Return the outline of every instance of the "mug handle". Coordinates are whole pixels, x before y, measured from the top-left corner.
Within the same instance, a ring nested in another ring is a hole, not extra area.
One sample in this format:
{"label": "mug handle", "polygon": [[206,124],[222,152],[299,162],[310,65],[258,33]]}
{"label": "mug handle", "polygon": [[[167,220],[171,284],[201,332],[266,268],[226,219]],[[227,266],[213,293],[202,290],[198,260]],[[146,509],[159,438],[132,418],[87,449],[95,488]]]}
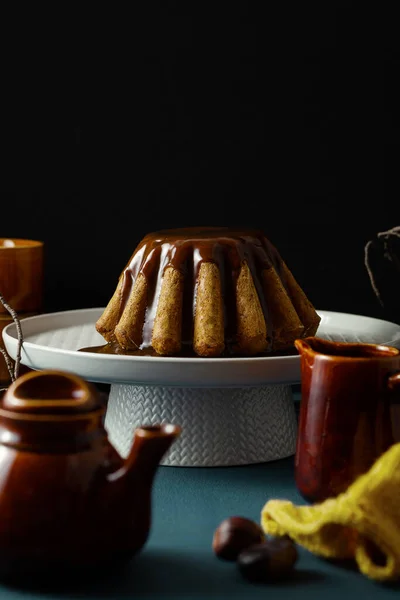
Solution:
{"label": "mug handle", "polygon": [[390,391],[392,392],[390,397],[391,407],[391,414],[393,433],[393,437],[396,442],[400,442],[400,371],[389,376],[387,383]]}

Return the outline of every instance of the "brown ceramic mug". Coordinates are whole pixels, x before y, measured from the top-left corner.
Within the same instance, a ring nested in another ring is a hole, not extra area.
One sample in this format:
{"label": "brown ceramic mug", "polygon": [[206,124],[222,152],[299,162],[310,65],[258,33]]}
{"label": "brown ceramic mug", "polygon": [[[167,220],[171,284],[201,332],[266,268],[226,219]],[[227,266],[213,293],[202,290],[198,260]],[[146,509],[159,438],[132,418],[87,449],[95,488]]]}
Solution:
{"label": "brown ceramic mug", "polygon": [[333,342],[316,337],[310,337],[294,342],[300,355],[301,371],[301,394],[300,415],[295,460],[295,476],[297,488],[305,499],[311,502],[319,502],[342,493],[360,475],[368,470],[376,459],[391,445],[400,440],[400,350],[390,346],[370,344]]}
{"label": "brown ceramic mug", "polygon": [[[43,307],[43,287],[44,255],[44,246],[43,241],[17,238],[0,238],[0,293],[11,308],[15,310],[20,319],[40,313]],[[12,321],[12,317],[0,301],[0,344],[3,349],[2,330]],[[4,358],[0,355],[0,384],[5,386],[9,381],[9,375]]]}
{"label": "brown ceramic mug", "polygon": [[[38,312],[42,311],[43,293],[43,241],[14,238],[0,238],[0,290],[7,303],[17,312]],[[0,304],[0,313],[7,314],[6,309]]]}

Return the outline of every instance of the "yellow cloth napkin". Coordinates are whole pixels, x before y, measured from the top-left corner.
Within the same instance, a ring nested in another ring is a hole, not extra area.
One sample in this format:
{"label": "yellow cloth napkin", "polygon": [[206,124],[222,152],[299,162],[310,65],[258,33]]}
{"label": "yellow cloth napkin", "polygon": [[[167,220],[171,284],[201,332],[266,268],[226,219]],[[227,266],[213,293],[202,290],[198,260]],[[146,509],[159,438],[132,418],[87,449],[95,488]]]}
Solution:
{"label": "yellow cloth napkin", "polygon": [[[343,493],[337,497],[320,503],[308,506],[297,506],[288,501],[275,499],[267,502],[261,512],[261,526],[266,534],[275,535],[288,535],[296,542],[315,554],[335,559],[354,558],[361,572],[369,578],[379,581],[388,581],[400,578],[400,443],[395,443],[373,464],[369,471],[361,476]],[[377,553],[372,551],[374,544],[384,556],[377,560]]]}

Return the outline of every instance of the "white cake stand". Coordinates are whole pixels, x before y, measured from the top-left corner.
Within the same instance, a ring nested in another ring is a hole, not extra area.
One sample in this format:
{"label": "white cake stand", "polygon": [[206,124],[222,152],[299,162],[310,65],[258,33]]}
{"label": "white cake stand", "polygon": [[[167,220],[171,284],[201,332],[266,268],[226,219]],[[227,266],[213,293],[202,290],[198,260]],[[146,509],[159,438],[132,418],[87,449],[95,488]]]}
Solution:
{"label": "white cake stand", "polygon": [[[240,465],[277,460],[294,454],[297,431],[297,423],[291,385],[300,382],[300,359],[297,354],[293,356],[243,358],[193,358],[124,356],[79,352],[81,348],[101,345],[105,342],[95,329],[95,323],[104,309],[92,308],[39,315],[20,320],[24,339],[21,363],[33,369],[58,369],[73,372],[90,381],[111,384],[105,420],[105,425],[111,442],[123,457],[127,455],[132,443],[134,429],[140,425],[169,422],[181,425],[182,433],[165,457],[162,464],[174,466],[217,466]],[[322,321],[316,335],[332,340],[383,343],[400,346],[400,326],[383,320],[343,313],[318,311]],[[16,327],[13,322],[3,330],[3,339],[7,351],[12,358],[16,358],[18,341]]]}

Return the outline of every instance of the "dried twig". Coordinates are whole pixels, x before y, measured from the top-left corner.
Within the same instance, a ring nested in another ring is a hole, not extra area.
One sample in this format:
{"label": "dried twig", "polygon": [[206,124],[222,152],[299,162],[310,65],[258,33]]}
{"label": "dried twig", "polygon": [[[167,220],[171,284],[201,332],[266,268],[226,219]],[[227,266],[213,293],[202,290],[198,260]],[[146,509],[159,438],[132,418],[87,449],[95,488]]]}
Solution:
{"label": "dried twig", "polygon": [[397,310],[398,302],[398,298],[395,293],[396,283],[399,279],[400,271],[400,226],[396,226],[386,231],[379,232],[374,239],[367,242],[364,249],[364,261],[373,291],[382,307],[389,309],[392,304],[393,297],[393,305]]}
{"label": "dried twig", "polygon": [[[11,379],[13,376],[13,365],[12,361],[6,351],[1,347],[0,346],[0,351],[4,358],[10,377]],[[4,388],[0,388],[1,391]]]}
{"label": "dried twig", "polygon": [[[23,336],[20,322],[17,314],[15,310],[11,307],[10,307],[0,292],[0,301],[1,303],[11,315],[16,326],[17,331],[18,341],[15,363],[14,364],[14,369],[13,369],[11,360],[5,350],[4,351],[1,347],[0,350],[4,357],[10,376],[11,382],[15,381],[19,377],[19,372],[21,356],[21,352],[23,341]],[[1,388],[0,391],[2,391],[8,388]]]}

